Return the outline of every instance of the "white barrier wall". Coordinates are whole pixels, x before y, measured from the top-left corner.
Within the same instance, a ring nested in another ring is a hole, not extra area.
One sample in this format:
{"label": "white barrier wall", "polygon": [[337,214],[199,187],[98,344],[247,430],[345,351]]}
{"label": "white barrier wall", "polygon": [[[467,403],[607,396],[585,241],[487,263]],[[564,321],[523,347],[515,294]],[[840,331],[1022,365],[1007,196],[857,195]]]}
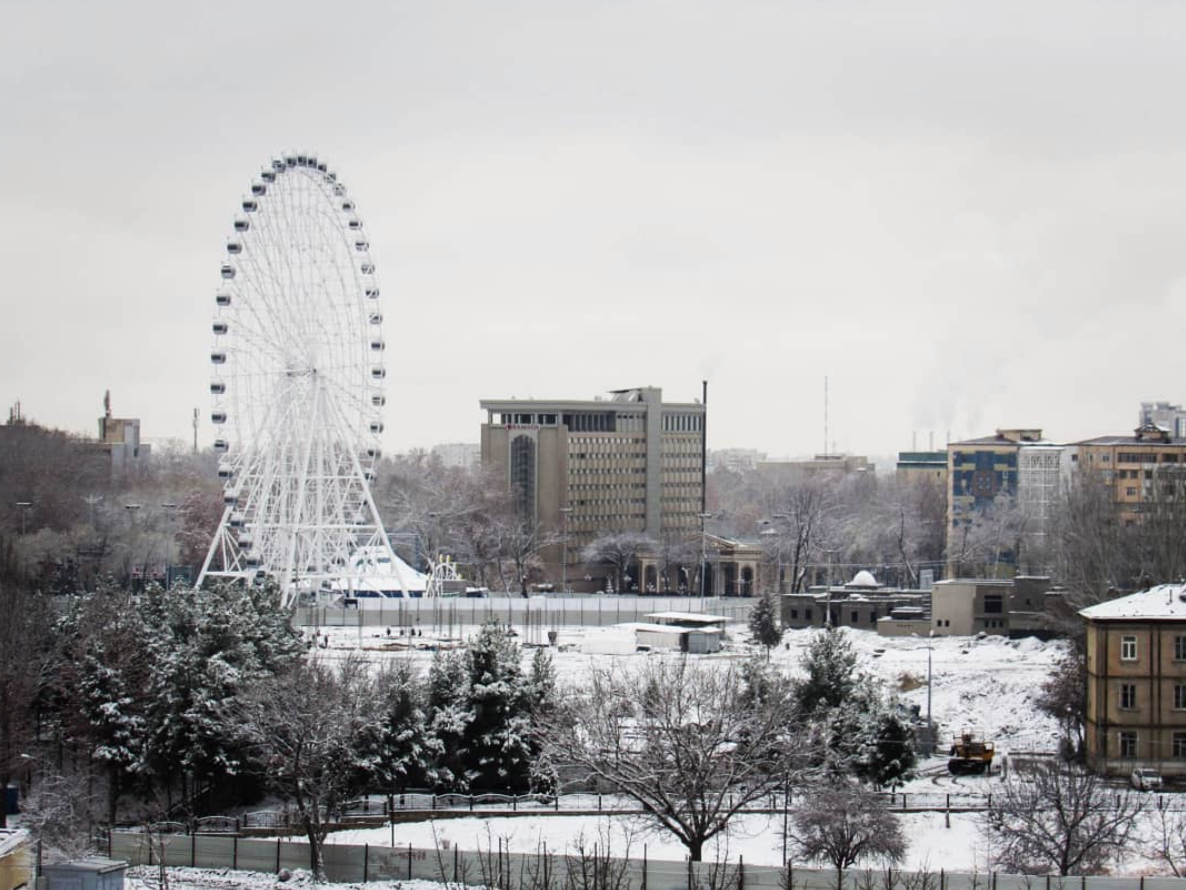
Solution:
{"label": "white barrier wall", "polygon": [[[787,870],[771,866],[752,866],[739,862],[728,864],[651,861],[640,856],[624,859],[603,856],[582,858],[546,853],[520,854],[492,851],[426,850],[393,846],[328,844],[323,848],[327,878],[335,882],[418,879],[454,884],[518,890],[563,890],[568,877],[582,890],[836,890],[834,871],[793,865]],[[1181,890],[1183,882],[1176,878],[1058,877],[934,872],[922,873],[853,870],[846,875],[845,887],[854,890]],[[174,835],[163,838],[166,865],[240,869],[274,874],[280,869],[309,869],[310,859],[308,844],[270,839],[191,835]],[[112,832],[109,855],[136,865],[159,864],[161,838],[151,845],[145,833]]]}

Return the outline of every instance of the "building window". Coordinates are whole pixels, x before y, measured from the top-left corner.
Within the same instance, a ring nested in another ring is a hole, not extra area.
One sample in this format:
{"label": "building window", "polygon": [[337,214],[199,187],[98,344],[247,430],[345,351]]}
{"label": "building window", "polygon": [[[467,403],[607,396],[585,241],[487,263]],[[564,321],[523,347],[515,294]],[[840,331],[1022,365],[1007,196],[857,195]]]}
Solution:
{"label": "building window", "polygon": [[512,440],[510,459],[510,479],[518,515],[520,519],[534,521],[535,509],[535,443],[529,436],[517,436]]}
{"label": "building window", "polygon": [[1186,759],[1186,732],[1176,731],[1172,735],[1172,757],[1175,759]]}
{"label": "building window", "polygon": [[854,625],[858,624],[859,620],[859,613],[856,611],[851,611],[851,624]]}
{"label": "building window", "polygon": [[1122,683],[1120,686],[1120,708],[1124,710],[1132,710],[1136,708],[1136,685],[1129,683]]}
{"label": "building window", "polygon": [[1174,689],[1174,702],[1173,706],[1175,710],[1186,710],[1186,684],[1175,684]]}
{"label": "building window", "polygon": [[984,610],[986,614],[1003,614],[1003,596],[1000,594],[986,594],[984,598]]}
{"label": "building window", "polygon": [[1127,730],[1118,732],[1119,752],[1119,756],[1123,758],[1135,758],[1137,755],[1137,747],[1138,737],[1136,732]]}
{"label": "building window", "polygon": [[1134,636],[1123,636],[1121,639],[1121,646],[1120,659],[1123,661],[1136,661],[1138,656],[1137,643],[1137,638]]}
{"label": "building window", "polygon": [[798,620],[798,609],[790,609],[790,620]]}
{"label": "building window", "polygon": [[1186,661],[1186,636],[1175,636],[1174,645],[1174,661]]}
{"label": "building window", "polygon": [[809,621],[813,620],[813,610],[810,608],[806,608],[804,611],[804,620]]}

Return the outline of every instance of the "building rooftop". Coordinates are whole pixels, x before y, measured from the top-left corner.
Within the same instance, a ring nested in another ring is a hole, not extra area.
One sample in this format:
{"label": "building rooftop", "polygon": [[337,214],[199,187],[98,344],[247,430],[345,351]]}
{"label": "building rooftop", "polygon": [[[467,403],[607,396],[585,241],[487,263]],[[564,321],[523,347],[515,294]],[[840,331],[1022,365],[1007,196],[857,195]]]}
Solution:
{"label": "building rooftop", "polygon": [[732,620],[726,616],[720,616],[698,613],[674,611],[667,611],[647,614],[646,618],[661,622],[678,622],[688,625],[701,625],[722,624]]}
{"label": "building rooftop", "polygon": [[1080,611],[1080,615],[1089,620],[1137,620],[1160,619],[1186,619],[1186,584],[1164,584],[1139,592],[1092,606]]}
{"label": "building rooftop", "polygon": [[958,441],[949,443],[948,448],[977,445],[1016,446],[1032,446],[1036,445],[1055,446],[1059,443],[1043,438],[1040,430],[999,430],[993,435]]}
{"label": "building rooftop", "polygon": [[7,829],[0,829],[0,856],[6,855],[20,846],[31,841],[28,831],[20,829],[5,828]]}

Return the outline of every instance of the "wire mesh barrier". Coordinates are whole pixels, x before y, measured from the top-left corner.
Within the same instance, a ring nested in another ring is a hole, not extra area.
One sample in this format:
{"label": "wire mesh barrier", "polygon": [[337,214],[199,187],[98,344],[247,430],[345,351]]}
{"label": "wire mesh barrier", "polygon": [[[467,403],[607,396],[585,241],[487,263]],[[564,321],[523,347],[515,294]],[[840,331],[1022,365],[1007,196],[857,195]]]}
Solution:
{"label": "wire mesh barrier", "polygon": [[301,606],[296,609],[294,624],[311,628],[388,628],[396,633],[389,641],[392,646],[412,645],[417,632],[427,633],[436,638],[462,639],[476,632],[484,622],[493,621],[512,627],[526,642],[541,645],[549,641],[548,632],[575,626],[608,626],[621,623],[645,621],[648,614],[666,611],[698,612],[723,616],[737,622],[746,622],[754,600],[747,598],[663,597],[628,595],[570,595],[560,596],[465,598],[377,598],[360,602],[360,607]]}
{"label": "wire mesh barrier", "polygon": [[[322,850],[326,878],[337,883],[382,880],[427,880],[455,886],[483,886],[492,890],[564,890],[575,886],[595,890],[834,890],[838,884],[835,870],[788,863],[787,867],[747,865],[743,860],[720,862],[649,860],[644,846],[641,856],[618,857],[593,849],[512,853],[502,848],[466,851],[457,848],[417,849],[410,846],[327,844]],[[256,839],[197,834],[152,836],[142,833],[115,831],[110,836],[108,855],[132,864],[239,869],[273,874],[284,869],[309,868],[310,852],[308,844],[280,839]],[[845,874],[844,890],[1170,890],[1182,887],[1181,879],[1150,877],[1064,877],[934,871],[852,869]]]}

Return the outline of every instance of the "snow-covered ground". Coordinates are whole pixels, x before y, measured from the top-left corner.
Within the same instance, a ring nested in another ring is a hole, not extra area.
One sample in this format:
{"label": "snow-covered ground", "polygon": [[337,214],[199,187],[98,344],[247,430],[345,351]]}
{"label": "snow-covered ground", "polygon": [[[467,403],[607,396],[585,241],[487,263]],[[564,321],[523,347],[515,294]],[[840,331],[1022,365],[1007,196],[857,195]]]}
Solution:
{"label": "snow-covered ground", "polygon": [[[988,636],[983,638],[939,637],[933,638],[931,706],[941,742],[968,727],[995,741],[1000,751],[1054,750],[1058,736],[1055,722],[1037,711],[1034,702],[1037,692],[1064,651],[1064,643]],[[895,688],[910,687],[900,695],[904,701],[918,705],[926,716],[928,644],[924,637],[890,638],[867,631],[846,631],[860,655],[863,667]],[[637,654],[632,625],[601,627],[561,627],[558,632],[558,646],[552,649],[560,682],[578,684],[590,670],[649,657],[664,657],[663,653]],[[357,651],[379,663],[391,659],[410,659],[427,671],[434,647],[460,645],[461,640],[438,640],[429,636],[412,638],[388,637],[385,628],[321,628],[328,645],[322,655],[331,658]],[[783,645],[773,651],[772,658],[783,669],[795,675],[814,630],[788,631]],[[729,626],[730,639],[721,654],[695,657],[709,661],[747,657],[752,651],[747,631],[735,624]],[[524,665],[530,661],[531,649],[524,648]]]}
{"label": "snow-covered ground", "polygon": [[[968,728],[995,742],[1000,753],[1055,750],[1058,736],[1055,722],[1035,708],[1036,695],[1065,650],[1065,643],[996,637],[935,637],[931,642],[919,637],[891,638],[868,632],[847,630],[865,670],[884,680],[905,702],[918,705],[924,717],[927,710],[928,647],[931,658],[931,709],[944,750],[954,734]],[[578,837],[597,838],[607,829],[624,849],[628,835],[636,852],[646,843],[649,858],[682,860],[686,854],[677,841],[634,817],[540,815],[502,818],[459,818],[396,825],[395,844],[430,848],[444,841],[467,850],[498,846],[517,852],[534,852],[543,844],[560,853]],[[949,826],[943,813],[904,813],[897,816],[907,825],[910,846],[906,867],[988,872],[991,868],[992,837],[979,814],[951,814]],[[579,685],[590,670],[647,658],[671,657],[664,653],[637,653],[631,625],[604,627],[561,627],[553,654],[560,683]],[[380,663],[389,659],[410,659],[426,671],[436,645],[453,646],[461,642],[422,637],[389,639],[384,628],[326,628],[323,655],[331,659],[355,651]],[[756,865],[778,865],[782,856],[782,817],[756,814],[741,817],[720,848],[705,853],[706,860],[720,854]],[[946,771],[946,756],[927,759],[904,792],[991,792],[1001,777],[952,777]],[[771,657],[780,668],[795,676],[814,630],[790,630]],[[721,653],[696,657],[711,662],[748,657],[754,651],[742,626],[729,625],[730,640]],[[331,843],[391,844],[391,828],[336,832]],[[1160,873],[1136,843],[1119,870],[1131,875]],[[525,668],[532,651],[524,649]]]}

